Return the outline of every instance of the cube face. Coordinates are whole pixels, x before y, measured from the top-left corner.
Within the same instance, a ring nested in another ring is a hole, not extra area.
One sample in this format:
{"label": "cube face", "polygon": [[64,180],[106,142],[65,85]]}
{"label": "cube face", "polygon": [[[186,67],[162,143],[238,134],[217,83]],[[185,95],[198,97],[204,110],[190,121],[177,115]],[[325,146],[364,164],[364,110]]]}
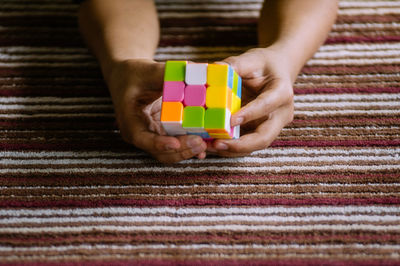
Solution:
{"label": "cube face", "polygon": [[230,129],[230,119],[231,115],[229,111],[229,110],[222,108],[208,108],[205,113],[205,120],[204,125],[205,129],[210,135],[211,137],[211,134],[225,134],[225,133],[229,135]]}
{"label": "cube face", "polygon": [[204,132],[204,122],[205,110],[203,107],[199,106],[187,106],[184,108],[183,121],[183,128],[186,128],[193,129],[197,132],[195,129],[203,129],[199,132]]}
{"label": "cube face", "polygon": [[225,64],[209,64],[207,71],[207,84],[210,86],[219,87],[223,87],[228,86],[229,82],[229,65]]}
{"label": "cube face", "polygon": [[232,90],[227,87],[219,87],[209,86],[211,87],[207,88],[206,103],[207,108],[226,108],[230,110],[231,110],[232,106]]}
{"label": "cube face", "polygon": [[227,108],[228,87],[225,87],[211,86],[207,88],[206,103],[207,108]]}
{"label": "cube face", "polygon": [[228,73],[228,86],[231,90],[233,87],[234,73],[237,73],[235,72],[234,72],[232,67],[229,66]]}
{"label": "cube face", "polygon": [[178,122],[182,123],[183,117],[183,107],[182,103],[178,102],[163,102],[161,112],[161,121],[164,122]]}
{"label": "cube face", "polygon": [[207,82],[207,64],[201,63],[188,63],[186,66],[186,70],[185,83],[189,85],[205,85]]}
{"label": "cube face", "polygon": [[237,88],[236,94],[240,99],[242,95],[242,81],[241,77],[238,76],[238,79]]}
{"label": "cube face", "polygon": [[163,101],[168,102],[180,102],[184,99],[184,95],[185,83],[181,81],[165,81],[163,87]]}
{"label": "cube face", "polygon": [[233,84],[232,89],[233,93],[237,95],[238,83],[239,80],[238,79],[239,77],[236,72],[233,75],[233,82],[232,86]]}
{"label": "cube face", "polygon": [[240,109],[241,101],[241,80],[232,67],[226,64],[187,63],[186,61],[168,61],[165,68],[163,97],[161,115],[161,122],[165,130],[168,135],[182,135],[186,134],[197,135],[206,140],[211,140],[216,138],[225,139],[240,138],[240,126],[230,127],[230,123],[231,115],[235,113]]}
{"label": "cube face", "polygon": [[184,81],[185,79],[185,74],[187,61],[167,61],[165,64],[164,81]]}
{"label": "cube face", "polygon": [[241,100],[236,94],[232,93],[232,105],[231,110],[232,114],[234,114],[238,111],[240,110],[241,104]]}
{"label": "cube face", "polygon": [[206,87],[203,85],[187,85],[184,91],[184,102],[185,106],[205,106],[206,100]]}

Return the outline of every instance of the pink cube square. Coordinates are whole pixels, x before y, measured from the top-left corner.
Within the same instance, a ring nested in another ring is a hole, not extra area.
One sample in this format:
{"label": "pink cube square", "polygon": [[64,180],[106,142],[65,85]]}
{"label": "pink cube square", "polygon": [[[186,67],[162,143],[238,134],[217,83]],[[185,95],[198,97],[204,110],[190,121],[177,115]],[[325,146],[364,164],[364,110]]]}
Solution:
{"label": "pink cube square", "polygon": [[184,102],[185,106],[205,106],[206,96],[206,87],[203,85],[187,85],[185,89]]}
{"label": "pink cube square", "polygon": [[166,81],[164,82],[163,91],[163,96],[162,100],[165,102],[182,102],[184,98],[184,94],[185,84],[183,81]]}

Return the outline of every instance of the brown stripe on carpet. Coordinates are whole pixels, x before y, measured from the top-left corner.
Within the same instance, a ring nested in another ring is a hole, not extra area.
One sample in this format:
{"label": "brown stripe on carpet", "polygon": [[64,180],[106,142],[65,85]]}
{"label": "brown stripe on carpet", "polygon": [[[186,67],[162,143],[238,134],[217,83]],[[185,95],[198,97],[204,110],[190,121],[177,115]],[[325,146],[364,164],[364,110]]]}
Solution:
{"label": "brown stripe on carpet", "polygon": [[[76,18],[77,5],[69,0],[42,0],[32,1],[2,0],[0,7],[0,211],[0,265],[86,265],[168,264],[215,265],[225,264],[320,265],[396,265],[400,263],[400,2],[387,0],[340,1],[339,16],[326,42],[303,69],[295,84],[295,119],[268,148],[242,158],[220,158],[211,156],[203,161],[190,160],[174,165],[161,165],[146,154],[122,141],[116,126],[111,102],[96,61],[85,47],[78,32]],[[156,57],[160,61],[178,59],[198,61],[213,61],[244,52],[256,45],[256,24],[262,0],[222,1],[157,0],[162,35]]]}

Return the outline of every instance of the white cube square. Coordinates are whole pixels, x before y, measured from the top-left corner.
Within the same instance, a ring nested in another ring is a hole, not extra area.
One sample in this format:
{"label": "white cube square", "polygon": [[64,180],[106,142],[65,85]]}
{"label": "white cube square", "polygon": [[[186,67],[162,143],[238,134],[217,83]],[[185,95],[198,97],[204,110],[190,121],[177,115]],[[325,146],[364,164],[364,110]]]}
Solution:
{"label": "white cube square", "polygon": [[227,110],[226,108],[225,115],[225,129],[228,134],[230,133],[231,129],[230,123],[231,117],[231,113],[228,108]]}
{"label": "white cube square", "polygon": [[182,126],[182,122],[169,122],[161,121],[162,125],[166,133],[171,136],[184,135],[186,135],[187,132],[186,131]]}
{"label": "white cube square", "polygon": [[187,85],[205,85],[207,81],[207,68],[208,64],[204,63],[187,63],[186,68],[185,81]]}
{"label": "white cube square", "polygon": [[240,125],[238,125],[234,127],[233,130],[233,139],[239,139],[240,137]]}

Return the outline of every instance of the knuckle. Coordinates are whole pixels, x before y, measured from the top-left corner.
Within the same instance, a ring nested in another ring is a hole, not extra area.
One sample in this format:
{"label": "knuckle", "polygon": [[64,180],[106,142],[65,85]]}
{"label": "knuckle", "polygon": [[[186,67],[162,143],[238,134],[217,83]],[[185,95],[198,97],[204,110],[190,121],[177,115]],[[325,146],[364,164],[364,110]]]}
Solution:
{"label": "knuckle", "polygon": [[290,87],[285,87],[284,94],[284,102],[287,104],[293,103],[294,99],[294,92],[292,86],[288,86]]}
{"label": "knuckle", "polygon": [[223,61],[225,61],[229,63],[231,63],[235,61],[236,61],[237,57],[238,56],[230,56]]}
{"label": "knuckle", "polygon": [[248,50],[247,53],[252,53],[260,55],[263,55],[264,53],[263,51],[265,50],[262,48],[252,48]]}
{"label": "knuckle", "polygon": [[225,62],[232,66],[234,66],[237,61],[237,56],[231,56],[227,57],[227,58],[222,61]]}

